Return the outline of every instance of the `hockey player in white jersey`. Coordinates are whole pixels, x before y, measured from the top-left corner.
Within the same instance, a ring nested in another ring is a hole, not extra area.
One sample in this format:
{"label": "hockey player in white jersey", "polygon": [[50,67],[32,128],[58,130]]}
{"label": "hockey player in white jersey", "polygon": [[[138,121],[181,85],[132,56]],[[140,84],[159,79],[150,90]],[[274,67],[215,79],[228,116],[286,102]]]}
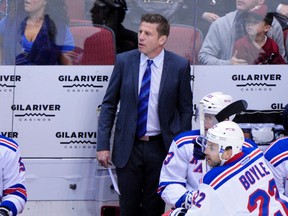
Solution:
{"label": "hockey player in white jersey", "polygon": [[23,211],[25,204],[27,200],[27,194],[26,189],[24,185],[25,180],[24,177],[25,171],[25,167],[21,159],[20,154],[19,147],[17,143],[11,139],[0,135],[0,167],[1,165],[0,174],[0,186],[2,190],[0,190],[0,216],[15,216]]}
{"label": "hockey player in white jersey", "polygon": [[[174,207],[181,207],[190,208],[192,191],[198,188],[200,180],[203,176],[202,171],[202,161],[205,157],[199,144],[197,144],[196,139],[200,134],[200,130],[192,130],[181,134],[174,138],[166,158],[163,163],[161,171],[158,192],[167,205]],[[224,94],[221,92],[214,92],[205,96],[199,103],[203,103],[204,113],[205,114],[204,123],[205,130],[207,130],[219,121],[214,116],[234,101],[230,95]],[[252,145],[246,141],[245,145],[250,146]],[[251,141],[250,141],[253,145],[257,145]]]}
{"label": "hockey player in white jersey", "polygon": [[[284,194],[287,198],[288,196],[288,137],[283,137],[271,143],[267,149],[265,151],[264,155],[266,159],[269,163],[270,167],[273,172],[275,178],[276,184],[278,188],[280,193]],[[287,133],[288,129],[288,103],[284,108],[282,116],[283,118],[283,126]]]}
{"label": "hockey player in white jersey", "polygon": [[275,215],[280,216],[288,215],[288,198],[279,193],[272,172],[267,165],[262,151],[258,148],[243,148],[244,139],[244,135],[241,128],[235,123],[231,121],[224,121],[217,124],[208,130],[206,137],[206,147],[205,151],[207,163],[213,168],[205,174],[203,180],[198,189],[193,194],[191,201],[192,205],[190,209],[180,208],[175,209],[170,215],[175,216],[226,215],[228,216],[241,215]]}

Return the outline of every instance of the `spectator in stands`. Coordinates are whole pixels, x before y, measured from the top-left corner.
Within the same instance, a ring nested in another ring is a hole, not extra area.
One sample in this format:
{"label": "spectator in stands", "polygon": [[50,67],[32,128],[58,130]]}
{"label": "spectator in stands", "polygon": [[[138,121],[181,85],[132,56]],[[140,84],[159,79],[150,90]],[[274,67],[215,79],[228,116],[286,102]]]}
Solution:
{"label": "spectator in stands", "polygon": [[25,167],[21,159],[19,147],[17,143],[13,140],[6,137],[0,135],[0,156],[1,154],[0,161],[1,166],[0,173],[0,184],[1,188],[0,193],[1,200],[0,201],[0,216],[15,216],[19,214],[23,211],[25,204],[27,200],[27,194],[25,186]]}
{"label": "spectator in stands", "polygon": [[108,0],[96,0],[93,7],[90,11],[92,15],[92,20],[93,24],[105,25],[111,28],[114,32],[116,40],[116,52],[119,53],[127,51],[138,48],[138,36],[136,32],[130,30],[125,28],[122,24],[123,20],[124,20],[127,8],[126,1],[124,0],[118,0],[114,1]]}
{"label": "spectator in stands", "polygon": [[170,24],[179,24],[190,25],[195,26],[196,8],[196,0],[126,0],[128,9],[127,12],[126,17],[124,21],[124,26],[125,26],[134,31],[137,31],[139,26],[138,20],[139,20],[142,14],[150,13],[153,14],[159,13],[168,19]]}
{"label": "spectator in stands", "polygon": [[[287,158],[288,152],[288,137],[278,138],[274,143],[273,141],[264,153],[264,155],[266,159],[269,163],[271,169],[274,175],[275,181],[280,193],[283,194],[288,197],[288,156]],[[287,134],[288,128],[288,103],[284,108],[282,118],[283,116],[283,126],[285,130],[285,134]]]}
{"label": "spectator in stands", "polygon": [[[74,49],[74,41],[68,25],[69,20],[67,14],[65,2],[64,0],[28,0],[18,3],[15,13],[8,16],[2,20],[1,31],[3,34],[3,46],[6,54],[6,48],[8,52],[6,57],[4,57],[4,63],[7,64],[32,65],[44,65],[67,64],[71,64],[72,62],[69,56],[69,52]],[[16,44],[13,51],[9,46],[15,44],[16,39]],[[11,56],[14,56],[14,60],[12,60]],[[8,27],[10,31],[6,31]]]}
{"label": "spectator in stands", "polygon": [[[288,29],[288,0],[266,0],[268,6],[272,12],[275,12],[274,15],[277,19],[281,25],[283,30],[284,31]],[[283,45],[285,46],[286,62],[288,59],[288,34],[284,34],[284,40],[285,44]]]}
{"label": "spectator in stands", "polygon": [[235,10],[236,8],[235,1],[227,0],[200,0],[202,1],[197,1],[197,11],[196,11],[199,16],[197,21],[197,25],[198,27],[202,32],[204,37],[205,37],[212,22],[213,22],[220,17],[224,16],[225,14]]}
{"label": "spectator in stands", "polygon": [[265,4],[255,8],[248,13],[247,18],[245,23],[246,27],[247,34],[239,39],[235,42],[234,51],[236,58],[244,59],[249,64],[287,64],[283,58],[279,53],[279,49],[277,43],[272,39],[267,36],[267,32],[268,32],[271,26],[273,19],[273,13],[268,13],[268,8]]}
{"label": "spectator in stands", "polygon": [[287,29],[288,27],[288,0],[266,0],[266,2],[268,6],[272,12],[275,12],[275,17],[277,18],[283,29]]}
{"label": "spectator in stands", "polygon": [[[246,34],[245,26],[245,22],[246,14],[255,7],[260,5],[264,3],[264,1],[254,0],[236,0],[236,10],[227,14],[223,17],[221,17],[211,24],[211,25],[204,41],[201,49],[199,53],[199,60],[201,64],[216,65],[243,64],[248,64],[245,60],[236,58],[233,54],[233,49],[235,41]],[[276,41],[279,47],[280,53],[283,57],[285,54],[283,42],[283,32],[281,27],[279,23],[276,19],[273,19],[272,28],[268,31],[267,36],[268,36]]]}

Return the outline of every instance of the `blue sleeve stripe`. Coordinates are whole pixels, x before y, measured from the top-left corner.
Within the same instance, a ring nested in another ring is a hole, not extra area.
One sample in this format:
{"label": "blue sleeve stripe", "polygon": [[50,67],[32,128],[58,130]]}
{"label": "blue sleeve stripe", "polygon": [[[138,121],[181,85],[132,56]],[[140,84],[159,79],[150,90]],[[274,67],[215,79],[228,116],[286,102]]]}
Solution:
{"label": "blue sleeve stripe", "polygon": [[4,192],[4,196],[11,195],[17,196],[21,198],[26,202],[27,200],[27,192],[25,186],[21,184],[18,184],[14,185],[8,188],[3,191]]}
{"label": "blue sleeve stripe", "polygon": [[195,136],[189,136],[183,137],[177,140],[176,141],[175,143],[177,147],[178,148],[182,147],[182,146],[187,144],[191,144],[193,140],[195,140],[197,136],[193,135]]}
{"label": "blue sleeve stripe", "polygon": [[15,152],[18,150],[13,147],[9,145],[2,143],[0,143],[1,146],[6,147]]}
{"label": "blue sleeve stripe", "polygon": [[271,159],[270,162],[274,167],[276,167],[283,162],[287,160],[288,160],[288,151],[284,152]]}
{"label": "blue sleeve stripe", "polygon": [[12,142],[6,139],[0,138],[0,145],[8,148],[15,152],[16,152],[18,148],[18,144],[14,142]]}
{"label": "blue sleeve stripe", "polygon": [[182,207],[182,204],[185,203],[186,198],[187,194],[187,192],[183,194],[175,204],[176,209],[177,208]]}
{"label": "blue sleeve stripe", "polygon": [[168,185],[175,184],[179,184],[185,187],[186,187],[186,183],[182,182],[161,182],[159,186],[158,185],[157,193],[161,195],[164,190]]}

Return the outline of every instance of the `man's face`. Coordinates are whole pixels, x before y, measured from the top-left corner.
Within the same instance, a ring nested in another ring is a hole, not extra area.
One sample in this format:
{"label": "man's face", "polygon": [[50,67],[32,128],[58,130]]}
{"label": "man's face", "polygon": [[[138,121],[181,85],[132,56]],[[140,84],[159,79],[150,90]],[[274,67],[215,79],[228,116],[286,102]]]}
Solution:
{"label": "man's face", "polygon": [[206,155],[206,160],[209,166],[214,167],[220,166],[221,162],[219,154],[219,145],[215,143],[213,143],[209,141],[207,141],[206,147],[204,152]]}
{"label": "man's face", "polygon": [[246,12],[252,9],[256,6],[260,4],[260,1],[258,0],[236,0],[236,6],[237,10]]}
{"label": "man's face", "polygon": [[215,115],[205,113],[204,116],[204,122],[205,132],[214,125],[218,123],[217,119],[216,119]]}
{"label": "man's face", "polygon": [[146,55],[151,59],[159,55],[163,48],[163,46],[167,38],[166,36],[159,36],[157,29],[158,24],[143,22],[140,25],[138,35],[138,47],[140,52]]}

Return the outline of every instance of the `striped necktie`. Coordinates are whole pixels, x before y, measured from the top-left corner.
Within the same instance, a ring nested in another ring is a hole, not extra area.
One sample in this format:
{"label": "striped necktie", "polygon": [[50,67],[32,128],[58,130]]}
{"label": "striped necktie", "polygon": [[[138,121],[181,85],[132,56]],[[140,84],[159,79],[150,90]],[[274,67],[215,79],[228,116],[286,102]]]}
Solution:
{"label": "striped necktie", "polygon": [[147,63],[147,67],[143,76],[138,101],[138,110],[137,127],[136,134],[137,132],[137,137],[140,138],[144,136],[146,134],[147,128],[146,129],[147,123],[148,105],[150,89],[151,77],[151,66],[153,62],[153,60],[149,60],[148,58]]}

